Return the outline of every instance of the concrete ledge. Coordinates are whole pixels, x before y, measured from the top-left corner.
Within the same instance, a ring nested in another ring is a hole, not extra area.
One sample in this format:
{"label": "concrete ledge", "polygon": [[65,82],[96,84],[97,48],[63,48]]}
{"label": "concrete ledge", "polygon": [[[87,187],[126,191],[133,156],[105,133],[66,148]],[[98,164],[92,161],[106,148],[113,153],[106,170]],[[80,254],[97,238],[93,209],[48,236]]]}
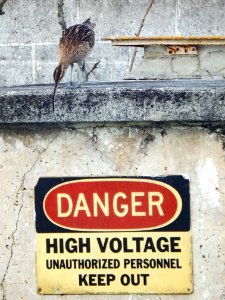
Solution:
{"label": "concrete ledge", "polygon": [[67,89],[59,88],[57,92],[55,107],[55,113],[52,109],[52,103],[53,85],[45,85],[18,86],[7,88],[0,88],[0,124],[10,124],[45,123],[58,125],[62,123],[101,123],[108,122],[112,123],[123,122],[192,122],[221,122],[225,121],[225,81],[221,80],[212,81],[196,80],[186,80],[156,81],[132,81],[110,82],[90,82],[77,89]]}

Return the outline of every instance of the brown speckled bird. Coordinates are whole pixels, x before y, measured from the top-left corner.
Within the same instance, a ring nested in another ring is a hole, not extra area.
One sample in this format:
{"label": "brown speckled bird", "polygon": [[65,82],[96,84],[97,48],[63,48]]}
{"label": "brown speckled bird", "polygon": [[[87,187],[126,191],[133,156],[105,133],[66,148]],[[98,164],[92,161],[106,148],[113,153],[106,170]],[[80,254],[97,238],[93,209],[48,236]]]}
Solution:
{"label": "brown speckled bird", "polygon": [[54,104],[57,87],[64,75],[69,66],[71,66],[71,75],[70,82],[72,85],[72,74],[73,64],[76,63],[78,64],[82,72],[86,72],[85,69],[85,60],[91,51],[94,46],[95,40],[95,35],[94,31],[95,23],[91,23],[90,18],[83,22],[83,23],[72,26],[63,30],[62,35],[59,42],[59,50],[60,60],[59,64],[54,71],[53,75],[55,82],[55,86],[53,96],[53,112],[54,110]]}

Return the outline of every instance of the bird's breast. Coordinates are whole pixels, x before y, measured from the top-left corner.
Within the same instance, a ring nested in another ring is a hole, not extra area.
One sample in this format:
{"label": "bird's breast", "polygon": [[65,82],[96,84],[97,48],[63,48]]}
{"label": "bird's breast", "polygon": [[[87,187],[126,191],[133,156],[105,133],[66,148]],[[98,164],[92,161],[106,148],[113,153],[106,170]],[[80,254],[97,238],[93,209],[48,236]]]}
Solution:
{"label": "bird's breast", "polygon": [[74,50],[71,55],[71,61],[75,63],[84,61],[89,55],[90,54],[92,49],[89,45],[88,43],[82,43],[84,44],[80,45],[74,49]]}

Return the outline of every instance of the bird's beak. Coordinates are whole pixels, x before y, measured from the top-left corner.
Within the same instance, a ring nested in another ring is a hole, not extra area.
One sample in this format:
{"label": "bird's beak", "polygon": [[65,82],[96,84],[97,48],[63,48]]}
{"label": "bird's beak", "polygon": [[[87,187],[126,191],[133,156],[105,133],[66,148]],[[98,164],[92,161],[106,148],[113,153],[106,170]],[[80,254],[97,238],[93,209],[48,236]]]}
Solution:
{"label": "bird's beak", "polygon": [[54,89],[52,103],[53,111],[54,113],[55,107],[55,100],[56,92],[59,82],[60,81],[55,81],[55,85]]}

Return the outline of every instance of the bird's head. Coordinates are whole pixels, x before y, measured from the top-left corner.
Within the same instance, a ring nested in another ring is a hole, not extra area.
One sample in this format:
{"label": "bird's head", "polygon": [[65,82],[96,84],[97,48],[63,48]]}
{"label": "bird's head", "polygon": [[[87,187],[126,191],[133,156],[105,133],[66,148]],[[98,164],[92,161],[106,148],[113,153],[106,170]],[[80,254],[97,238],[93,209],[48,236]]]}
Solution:
{"label": "bird's head", "polygon": [[87,26],[88,26],[88,27],[93,29],[96,25],[93,21],[93,23],[91,22],[91,18],[88,18],[87,20],[82,23]]}
{"label": "bird's head", "polygon": [[63,77],[65,73],[66,70],[65,67],[61,64],[57,66],[54,71],[53,75],[54,81],[55,79],[55,84],[58,84]]}

